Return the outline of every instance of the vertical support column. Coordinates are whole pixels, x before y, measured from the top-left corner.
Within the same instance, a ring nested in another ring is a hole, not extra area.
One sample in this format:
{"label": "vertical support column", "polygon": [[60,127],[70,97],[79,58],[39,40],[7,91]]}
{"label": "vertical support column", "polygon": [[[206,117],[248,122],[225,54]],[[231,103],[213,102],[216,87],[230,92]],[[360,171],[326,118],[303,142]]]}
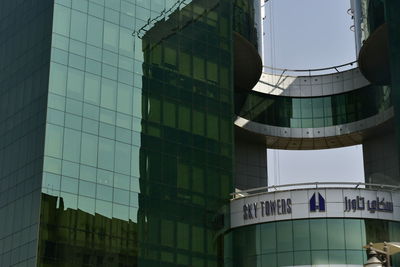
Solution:
{"label": "vertical support column", "polygon": [[[394,120],[395,126],[395,134],[392,146],[397,148],[396,149],[397,154],[400,153],[400,86],[400,22],[400,18],[399,14],[400,10],[400,1],[396,0],[385,0],[385,14],[386,20],[388,24],[389,38],[389,56],[391,75],[391,85],[393,94],[392,97],[392,101],[394,108],[395,116]],[[399,172],[400,162],[398,157],[396,157],[397,161],[397,172]],[[400,185],[400,182],[398,178],[396,185]]]}
{"label": "vertical support column", "polygon": [[390,131],[390,132],[379,134],[363,142],[363,152],[364,162],[365,182],[370,183],[387,184],[398,185],[400,181],[398,152],[396,144],[396,135],[394,131]]}
{"label": "vertical support column", "polygon": [[234,186],[236,189],[243,190],[259,187],[268,186],[267,173],[267,153],[264,138],[250,133],[248,133],[243,130],[236,129],[235,138],[235,177]]}

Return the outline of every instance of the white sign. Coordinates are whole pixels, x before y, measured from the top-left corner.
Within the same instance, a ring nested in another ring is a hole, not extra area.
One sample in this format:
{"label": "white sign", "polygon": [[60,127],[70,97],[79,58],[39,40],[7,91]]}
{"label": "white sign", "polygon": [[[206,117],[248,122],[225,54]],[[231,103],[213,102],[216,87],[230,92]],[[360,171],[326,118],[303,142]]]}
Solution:
{"label": "white sign", "polygon": [[267,222],[298,219],[323,218],[357,218],[376,219],[396,221],[400,221],[400,192],[381,191],[366,189],[328,188],[323,188],[319,189],[301,189],[288,191],[268,192],[231,200],[231,228],[248,225]]}

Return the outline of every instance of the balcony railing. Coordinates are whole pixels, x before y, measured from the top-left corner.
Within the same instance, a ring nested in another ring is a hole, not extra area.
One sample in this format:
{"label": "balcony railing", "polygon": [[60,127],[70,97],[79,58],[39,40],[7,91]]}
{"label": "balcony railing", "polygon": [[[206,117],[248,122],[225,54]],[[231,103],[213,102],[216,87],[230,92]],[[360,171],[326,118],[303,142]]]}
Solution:
{"label": "balcony railing", "polygon": [[295,69],[279,68],[268,66],[263,66],[263,72],[270,74],[278,75],[299,76],[305,77],[308,76],[308,77],[338,73],[352,69],[357,68],[358,65],[356,60],[351,62],[339,65],[324,68],[306,69]]}
{"label": "balcony railing", "polygon": [[370,183],[352,182],[308,182],[306,183],[287,184],[281,185],[275,185],[263,187],[254,188],[246,190],[242,190],[232,193],[231,192],[232,199],[236,199],[255,195],[259,194],[263,194],[269,192],[273,192],[290,190],[301,189],[310,189],[314,188],[318,189],[325,188],[344,188],[355,189],[360,188],[377,190],[394,191],[400,191],[400,186],[388,185]]}

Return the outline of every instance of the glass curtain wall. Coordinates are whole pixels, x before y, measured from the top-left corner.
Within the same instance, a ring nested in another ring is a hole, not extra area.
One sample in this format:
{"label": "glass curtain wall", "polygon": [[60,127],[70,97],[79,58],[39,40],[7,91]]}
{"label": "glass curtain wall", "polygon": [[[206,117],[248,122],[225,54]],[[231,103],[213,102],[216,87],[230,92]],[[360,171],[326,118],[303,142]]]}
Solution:
{"label": "glass curtain wall", "polygon": [[[389,1],[384,1],[385,5],[385,16],[388,23],[389,39],[389,53],[390,59],[391,81],[391,85],[393,89],[393,99],[395,114],[395,126],[397,141],[397,145],[396,143],[398,153],[400,153],[400,105],[399,107],[400,99],[400,76],[398,75],[400,71],[400,19],[399,15],[400,9],[400,1]],[[396,182],[400,185],[400,180]],[[400,167],[400,161],[398,165]]]}
{"label": "glass curtain wall", "polygon": [[[342,219],[315,219],[311,220],[299,220],[260,224],[233,229],[228,236],[233,243],[233,250],[226,254],[226,266],[263,266],[268,267],[291,266],[340,265],[353,265],[362,266],[367,259],[366,251],[361,247],[370,242],[396,241],[400,239],[400,223],[378,220]],[[400,266],[399,256],[393,256],[392,261],[393,266]]]}
{"label": "glass curtain wall", "polygon": [[[233,108],[232,73],[232,46],[231,13],[232,7],[230,1],[194,1],[179,12],[174,13],[164,22],[159,22],[142,37],[142,49],[144,53],[143,73],[141,141],[140,158],[140,187],[138,220],[140,248],[143,254],[145,266],[151,266],[156,262],[163,262],[162,266],[217,266],[222,264],[223,242],[216,234],[223,228],[222,217],[219,213],[229,197],[232,177],[232,120]],[[178,34],[173,34],[176,28],[180,29]]]}
{"label": "glass curtain wall", "polygon": [[321,97],[288,97],[265,94],[253,91],[247,94],[244,104],[239,110],[236,110],[236,114],[251,121],[273,126],[297,128],[310,128],[325,127],[349,123],[361,120],[378,114],[386,110],[392,106],[391,93],[390,87],[386,86],[377,86],[369,85],[369,86],[347,93]]}
{"label": "glass curtain wall", "polygon": [[[391,97],[394,108],[394,126],[397,140],[393,146],[397,148],[397,153],[400,153],[400,105],[399,107],[400,99],[400,77],[398,74],[400,71],[400,19],[399,15],[400,9],[400,1],[384,0],[363,0],[361,1],[363,8],[363,32],[367,37],[375,31],[380,26],[384,23],[387,23],[388,33],[388,51],[391,76],[391,81],[388,82],[392,89]],[[400,161],[397,165],[400,166]],[[397,184],[400,183],[398,179]]]}
{"label": "glass curtain wall", "polygon": [[43,162],[43,153],[50,54],[51,38],[51,25],[53,10],[53,3],[49,0],[18,1],[12,0],[1,0],[0,5],[0,266],[35,266],[37,246],[40,199],[41,178]]}
{"label": "glass curtain wall", "polygon": [[162,0],[55,0],[47,116],[38,266],[217,266],[222,264],[223,245],[217,234],[223,225],[218,212],[226,202],[231,191],[233,142],[232,25],[232,2],[227,0],[166,1]]}
{"label": "glass curtain wall", "polygon": [[258,39],[260,34],[262,34],[261,29],[257,28],[258,21],[257,20],[257,13],[260,6],[259,1],[255,0],[234,0],[233,2],[234,8],[233,13],[234,11],[233,18],[233,27],[234,31],[238,33],[245,38],[250,42],[258,49]]}

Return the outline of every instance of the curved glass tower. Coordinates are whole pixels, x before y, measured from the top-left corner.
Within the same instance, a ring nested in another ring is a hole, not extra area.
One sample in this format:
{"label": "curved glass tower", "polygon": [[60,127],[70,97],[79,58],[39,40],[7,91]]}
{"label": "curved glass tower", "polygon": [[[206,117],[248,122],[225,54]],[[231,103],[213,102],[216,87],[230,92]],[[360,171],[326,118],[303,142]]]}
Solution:
{"label": "curved glass tower", "polygon": [[[371,242],[381,242],[382,239],[389,240],[399,240],[400,236],[400,227],[399,222],[335,218],[328,219],[297,220],[267,223],[238,228],[232,235],[233,248],[232,257],[233,266],[325,266],[329,265],[342,266],[362,266],[367,259],[367,255],[362,247],[366,244],[367,240]],[[391,264],[398,264],[396,261]]]}

